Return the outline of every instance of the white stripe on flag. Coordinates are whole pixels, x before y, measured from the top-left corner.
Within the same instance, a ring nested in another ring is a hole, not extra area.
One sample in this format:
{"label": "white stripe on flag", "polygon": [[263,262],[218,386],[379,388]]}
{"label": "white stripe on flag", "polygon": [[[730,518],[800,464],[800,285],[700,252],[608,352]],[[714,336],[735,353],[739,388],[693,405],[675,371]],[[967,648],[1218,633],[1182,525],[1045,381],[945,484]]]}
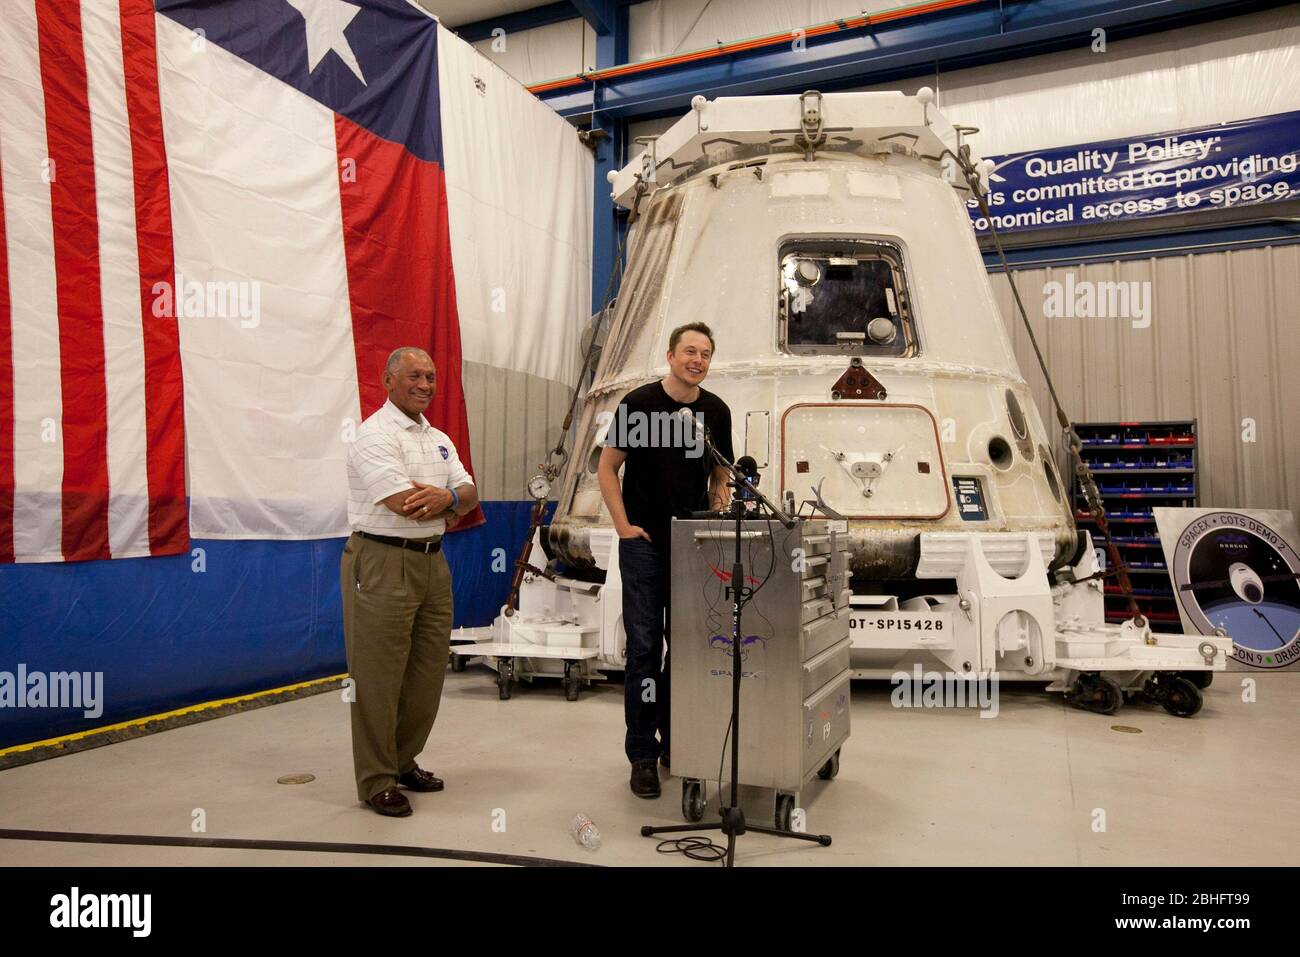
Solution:
{"label": "white stripe on flag", "polygon": [[161,14],[156,18],[163,121],[170,174],[176,270],[185,283],[239,282],[246,303],[259,296],[257,317],[179,317],[179,330],[184,376],[192,532],[195,537],[301,539],[347,534],[344,421],[357,417],[359,405],[338,183],[339,167],[332,111]]}
{"label": "white stripe on flag", "polygon": [[92,130],[99,238],[107,401],[107,445],[110,492],[108,523],[111,553],[115,557],[150,555],[148,528],[148,487],[143,344],[131,141],[124,80],[120,15],[117,0],[81,0],[82,26]]}
{"label": "white stripe on flag", "polygon": [[11,299],[14,405],[14,548],[16,561],[61,561],[63,457],[60,346],[49,174],[58,175],[57,158],[51,168],[48,150],[34,0],[6,0],[0,34],[0,142]]}

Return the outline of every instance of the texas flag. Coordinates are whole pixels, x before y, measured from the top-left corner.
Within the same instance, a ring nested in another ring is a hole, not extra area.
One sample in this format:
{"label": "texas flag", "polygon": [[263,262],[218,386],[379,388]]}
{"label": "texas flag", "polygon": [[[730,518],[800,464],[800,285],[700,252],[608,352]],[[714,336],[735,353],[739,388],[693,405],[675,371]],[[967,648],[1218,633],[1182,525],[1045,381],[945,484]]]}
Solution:
{"label": "texas flag", "polygon": [[4,0],[0,31],[0,561],[53,561],[167,554],[185,550],[190,535],[203,538],[305,539],[347,534],[345,452],[357,425],[385,401],[380,378],[388,353],[397,345],[423,346],[438,365],[438,392],[427,418],[450,436],[472,471],[461,375],[461,345],[449,236],[439,97],[439,28],[432,16],[404,0]]}

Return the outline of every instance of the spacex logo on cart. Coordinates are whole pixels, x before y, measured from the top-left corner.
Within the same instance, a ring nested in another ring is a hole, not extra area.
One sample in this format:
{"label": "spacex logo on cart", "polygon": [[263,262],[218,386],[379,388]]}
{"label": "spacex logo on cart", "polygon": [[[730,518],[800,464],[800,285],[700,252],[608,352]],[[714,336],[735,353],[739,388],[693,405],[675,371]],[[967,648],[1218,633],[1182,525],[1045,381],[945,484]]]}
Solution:
{"label": "spacex logo on cart", "polygon": [[51,899],[50,926],[56,928],[130,928],[134,937],[148,937],[151,932],[151,894],[82,894],[77,886],[73,886],[68,894],[56,894]]}
{"label": "spacex logo on cart", "polygon": [[[767,638],[755,635],[741,637],[740,657],[742,664],[740,671],[741,679],[759,677],[759,672],[755,670],[746,670],[742,665],[754,649],[766,647]],[[708,638],[709,647],[734,660],[731,636],[727,635],[714,634]],[[711,677],[731,679],[733,675],[732,668],[711,668],[709,672]]]}
{"label": "spacex logo on cart", "polygon": [[[715,635],[709,638],[710,647],[722,651],[729,656],[733,655],[732,645],[734,640],[729,636]],[[755,634],[741,638],[741,654],[742,660],[748,656],[748,649],[752,646],[760,643],[765,647],[766,639]]]}

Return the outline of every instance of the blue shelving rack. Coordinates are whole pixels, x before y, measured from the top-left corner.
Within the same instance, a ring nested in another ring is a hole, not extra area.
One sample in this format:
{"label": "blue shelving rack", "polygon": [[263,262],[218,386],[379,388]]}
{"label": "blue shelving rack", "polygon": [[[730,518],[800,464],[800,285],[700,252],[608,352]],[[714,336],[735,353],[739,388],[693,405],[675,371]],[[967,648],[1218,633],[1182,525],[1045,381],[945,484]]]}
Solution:
{"label": "blue shelving rack", "polygon": [[[1111,536],[1127,564],[1136,602],[1154,630],[1174,631],[1181,630],[1173,588],[1151,509],[1158,506],[1195,507],[1199,500],[1197,423],[1195,419],[1157,422],[1082,422],[1073,424],[1082,444],[1082,454],[1092,471],[1105,505]],[[1115,579],[1107,579],[1105,587],[1106,620],[1121,621],[1129,617],[1127,603]],[[1076,479],[1073,490],[1076,522],[1093,533],[1095,544],[1102,544]]]}

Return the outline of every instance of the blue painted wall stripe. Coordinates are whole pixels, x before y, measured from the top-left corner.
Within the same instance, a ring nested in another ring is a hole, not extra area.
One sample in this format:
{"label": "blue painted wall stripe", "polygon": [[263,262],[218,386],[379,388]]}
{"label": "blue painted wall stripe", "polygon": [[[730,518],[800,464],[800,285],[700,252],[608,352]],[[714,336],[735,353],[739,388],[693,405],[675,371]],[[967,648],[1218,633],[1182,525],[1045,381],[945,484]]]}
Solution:
{"label": "blue painted wall stripe", "polygon": [[[257,691],[345,671],[337,568],[344,538],[297,542],[194,540],[193,548],[202,549],[204,571],[196,572],[192,555],[58,564],[0,565],[0,671],[15,674],[20,663],[30,672],[103,672],[103,714],[88,720],[79,709],[0,707],[0,747],[76,732],[215,699]],[[457,627],[489,624],[506,597],[518,547],[527,529],[531,502],[489,502],[484,504],[485,525],[449,536],[446,549],[453,576]]]}

